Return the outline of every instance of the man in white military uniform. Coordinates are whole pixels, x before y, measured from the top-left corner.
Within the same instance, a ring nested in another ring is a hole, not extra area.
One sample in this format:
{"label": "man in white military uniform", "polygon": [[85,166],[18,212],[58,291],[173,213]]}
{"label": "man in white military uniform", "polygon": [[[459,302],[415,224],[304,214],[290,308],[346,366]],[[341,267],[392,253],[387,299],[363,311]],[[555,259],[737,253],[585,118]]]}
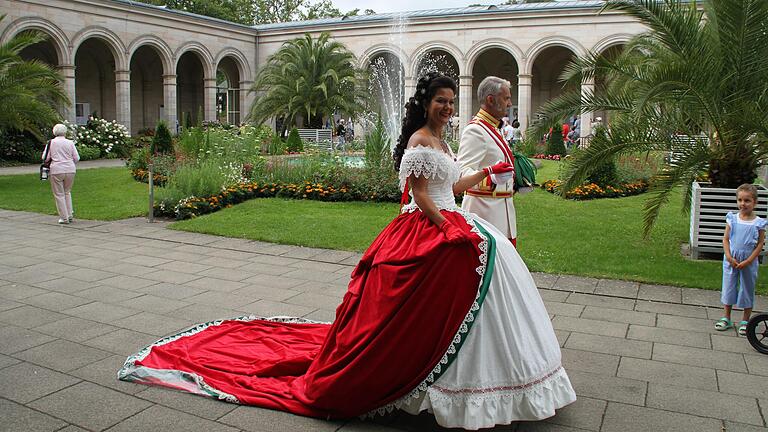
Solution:
{"label": "man in white military uniform", "polygon": [[[514,156],[500,129],[503,118],[511,106],[510,82],[490,75],[482,81],[478,88],[478,97],[481,109],[464,129],[461,138],[457,158],[461,168],[462,176],[469,175],[502,161],[514,164]],[[516,218],[513,200],[514,171],[509,176],[492,175],[466,191],[463,199],[462,208],[479,216],[493,225],[508,237],[516,247]]]}

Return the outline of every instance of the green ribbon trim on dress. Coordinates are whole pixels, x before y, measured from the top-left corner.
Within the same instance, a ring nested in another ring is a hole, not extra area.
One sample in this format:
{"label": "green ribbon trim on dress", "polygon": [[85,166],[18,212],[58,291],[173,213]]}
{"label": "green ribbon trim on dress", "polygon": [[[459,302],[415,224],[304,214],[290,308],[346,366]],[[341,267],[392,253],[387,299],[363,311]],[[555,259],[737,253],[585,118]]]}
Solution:
{"label": "green ribbon trim on dress", "polygon": [[487,247],[486,266],[475,302],[477,304],[477,308],[472,307],[468,315],[471,314],[471,319],[466,319],[461,325],[466,326],[466,330],[461,329],[457,334],[462,339],[452,344],[453,350],[449,349],[447,356],[447,361],[440,371],[434,374],[433,383],[445,372],[458,355],[459,351],[466,340],[472,327],[475,322],[487,295],[494,271],[496,250],[496,240],[479,222],[473,221],[475,225],[487,241]]}

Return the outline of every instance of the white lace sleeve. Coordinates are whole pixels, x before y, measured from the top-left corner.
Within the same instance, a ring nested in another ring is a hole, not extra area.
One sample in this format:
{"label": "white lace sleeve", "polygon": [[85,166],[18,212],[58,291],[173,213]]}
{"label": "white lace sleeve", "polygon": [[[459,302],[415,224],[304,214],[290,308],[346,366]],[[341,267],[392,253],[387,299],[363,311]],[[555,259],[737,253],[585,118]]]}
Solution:
{"label": "white lace sleeve", "polygon": [[440,163],[437,152],[433,149],[421,146],[406,149],[401,161],[399,173],[399,184],[401,192],[404,189],[407,178],[411,175],[418,177],[423,177],[428,179],[437,177],[444,178],[441,174]]}

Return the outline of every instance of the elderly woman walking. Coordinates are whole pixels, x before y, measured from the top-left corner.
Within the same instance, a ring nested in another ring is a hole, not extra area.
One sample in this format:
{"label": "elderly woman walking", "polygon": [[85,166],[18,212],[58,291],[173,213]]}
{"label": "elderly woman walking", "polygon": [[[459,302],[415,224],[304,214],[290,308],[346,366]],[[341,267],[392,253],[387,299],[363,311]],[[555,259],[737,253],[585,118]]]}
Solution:
{"label": "elderly woman walking", "polygon": [[67,127],[62,124],[56,124],[53,128],[54,138],[48,143],[47,159],[50,163],[50,179],[51,187],[59,216],[58,224],[67,224],[73,222],[73,213],[71,191],[76,171],[75,165],[80,158],[73,141],[66,138]]}

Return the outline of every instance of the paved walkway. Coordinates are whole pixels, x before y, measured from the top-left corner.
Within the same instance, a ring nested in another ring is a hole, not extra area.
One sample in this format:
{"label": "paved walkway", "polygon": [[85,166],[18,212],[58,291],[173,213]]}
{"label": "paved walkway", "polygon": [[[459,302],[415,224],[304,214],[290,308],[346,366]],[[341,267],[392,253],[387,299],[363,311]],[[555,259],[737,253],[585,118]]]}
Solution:
{"label": "paved walkway", "polygon": [[[109,167],[125,167],[125,161],[120,159],[96,159],[98,160],[93,160],[78,162],[77,167],[78,170],[83,169],[87,169]],[[32,165],[27,165],[11,167],[0,167],[0,176],[5,175],[15,175],[24,174],[39,173],[40,164],[36,164]]]}
{"label": "paved walkway", "polygon": [[[233,405],[177,392],[118,381],[115,374],[127,356],[148,343],[197,322],[246,314],[301,316],[318,320],[331,320],[358,254],[287,246],[179,232],[137,218],[113,223],[79,220],[69,226],[57,226],[53,216],[0,210],[0,431],[253,431],[440,431],[431,416],[392,415],[373,421],[321,421],[253,407]],[[545,422],[515,424],[493,429],[508,431],[768,431],[763,413],[768,406],[768,356],[759,355],[735,332],[717,333],[711,326],[719,314],[717,292],[535,273],[563,349],[564,363],[580,399]],[[760,297],[757,308],[765,310],[768,302]]]}

